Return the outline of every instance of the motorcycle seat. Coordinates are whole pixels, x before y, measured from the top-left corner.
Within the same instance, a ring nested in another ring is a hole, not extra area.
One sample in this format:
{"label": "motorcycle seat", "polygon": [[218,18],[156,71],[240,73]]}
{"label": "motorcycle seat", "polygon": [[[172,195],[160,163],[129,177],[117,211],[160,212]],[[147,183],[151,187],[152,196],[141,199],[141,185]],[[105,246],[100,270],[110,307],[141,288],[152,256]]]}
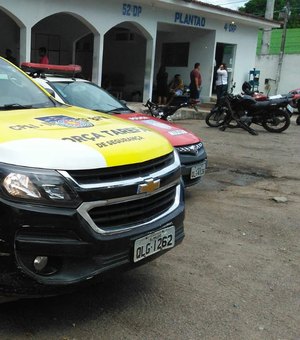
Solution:
{"label": "motorcycle seat", "polygon": [[260,109],[272,106],[281,107],[286,106],[288,103],[290,101],[286,98],[278,98],[276,99],[271,99],[263,101],[258,101],[255,103],[255,107]]}

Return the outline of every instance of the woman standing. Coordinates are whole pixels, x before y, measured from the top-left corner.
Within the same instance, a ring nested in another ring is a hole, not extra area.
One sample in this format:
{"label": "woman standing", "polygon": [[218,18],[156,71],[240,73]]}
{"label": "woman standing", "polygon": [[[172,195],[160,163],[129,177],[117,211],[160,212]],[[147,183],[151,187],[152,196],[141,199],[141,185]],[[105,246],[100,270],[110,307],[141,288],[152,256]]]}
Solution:
{"label": "woman standing", "polygon": [[228,76],[226,64],[224,63],[222,63],[217,70],[216,90],[217,98],[217,104],[219,104],[221,98],[227,91],[228,83],[227,85],[228,80]]}
{"label": "woman standing", "polygon": [[156,77],[157,89],[158,105],[166,105],[167,101],[168,91],[168,74],[166,71],[166,70],[165,66],[161,66],[158,73]]}

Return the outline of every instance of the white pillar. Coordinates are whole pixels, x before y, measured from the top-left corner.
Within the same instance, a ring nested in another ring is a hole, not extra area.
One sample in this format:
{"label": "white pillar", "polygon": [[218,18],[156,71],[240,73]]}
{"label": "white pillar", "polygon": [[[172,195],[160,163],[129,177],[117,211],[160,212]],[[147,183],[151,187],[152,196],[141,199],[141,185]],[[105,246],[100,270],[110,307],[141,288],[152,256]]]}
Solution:
{"label": "white pillar", "polygon": [[143,102],[147,101],[150,98],[152,98],[153,86],[154,63],[155,61],[155,52],[154,43],[155,39],[151,38],[147,38],[146,51],[145,72],[144,80],[143,99],[142,97]]}
{"label": "white pillar", "polygon": [[103,56],[104,38],[101,39],[101,38],[100,34],[95,34],[94,37],[94,41],[93,60],[92,81],[100,86],[101,86],[101,80],[103,60]]}
{"label": "white pillar", "polygon": [[31,60],[31,28],[27,27],[21,27],[20,30],[20,64],[23,62],[30,62]]}

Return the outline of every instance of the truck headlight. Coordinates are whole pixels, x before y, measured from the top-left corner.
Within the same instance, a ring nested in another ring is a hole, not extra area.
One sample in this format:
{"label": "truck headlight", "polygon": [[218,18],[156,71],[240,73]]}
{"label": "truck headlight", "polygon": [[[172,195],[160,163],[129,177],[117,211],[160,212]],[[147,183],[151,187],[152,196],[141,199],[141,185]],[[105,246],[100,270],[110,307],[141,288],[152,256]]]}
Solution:
{"label": "truck headlight", "polygon": [[26,168],[9,166],[5,167],[1,177],[2,179],[1,184],[3,193],[7,198],[20,201],[20,200],[24,200],[41,204],[60,205],[71,207],[72,206],[76,207],[80,204],[80,200],[77,194],[69,185],[64,178],[64,177],[54,170],[49,170]]}
{"label": "truck headlight", "polygon": [[196,153],[202,148],[203,148],[203,144],[200,142],[196,144],[180,146],[176,147],[177,151],[181,153],[191,153],[195,154]]}

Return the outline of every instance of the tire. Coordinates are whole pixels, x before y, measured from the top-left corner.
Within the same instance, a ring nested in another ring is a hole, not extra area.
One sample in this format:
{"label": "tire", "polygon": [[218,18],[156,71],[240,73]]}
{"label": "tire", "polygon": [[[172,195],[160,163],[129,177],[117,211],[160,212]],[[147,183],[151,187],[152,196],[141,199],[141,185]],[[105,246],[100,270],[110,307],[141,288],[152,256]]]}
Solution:
{"label": "tire", "polygon": [[300,114],[299,114],[296,120],[296,124],[299,125],[300,125]]}
{"label": "tire", "polygon": [[226,115],[226,108],[213,108],[207,115],[205,119],[206,124],[211,127],[219,127],[224,124],[225,119]]}
{"label": "tire", "polygon": [[275,110],[266,117],[262,123],[262,125],[264,129],[270,132],[276,133],[280,133],[284,131],[289,127],[290,123],[290,117],[288,113],[282,110],[278,109],[276,110]]}

